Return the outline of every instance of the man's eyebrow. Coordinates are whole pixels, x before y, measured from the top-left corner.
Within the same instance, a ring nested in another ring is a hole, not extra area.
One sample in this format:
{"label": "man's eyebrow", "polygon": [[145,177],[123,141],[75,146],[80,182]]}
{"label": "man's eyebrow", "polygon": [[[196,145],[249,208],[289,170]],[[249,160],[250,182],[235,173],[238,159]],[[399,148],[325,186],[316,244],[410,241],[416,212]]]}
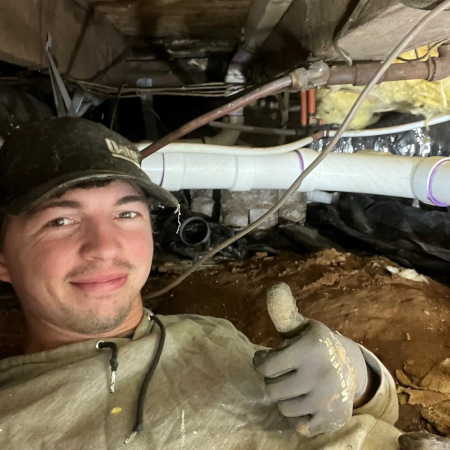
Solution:
{"label": "man's eyebrow", "polygon": [[81,204],[78,202],[70,200],[60,200],[54,199],[56,200],[50,200],[44,203],[33,208],[27,213],[29,216],[33,216],[43,211],[53,208],[70,208],[74,209],[81,208]]}
{"label": "man's eyebrow", "polygon": [[116,206],[119,206],[124,204],[136,202],[140,202],[146,204],[147,204],[147,200],[145,196],[141,195],[131,195],[120,198],[116,203]]}
{"label": "man's eyebrow", "polygon": [[[39,205],[27,212],[28,216],[33,216],[43,211],[53,208],[68,208],[77,209],[82,208],[82,204],[76,201],[70,200],[63,200],[53,199],[55,200],[50,200],[40,205]],[[129,195],[121,198],[116,202],[115,206],[120,206],[126,204],[135,202],[139,202],[147,204],[147,200],[145,196],[141,195]]]}

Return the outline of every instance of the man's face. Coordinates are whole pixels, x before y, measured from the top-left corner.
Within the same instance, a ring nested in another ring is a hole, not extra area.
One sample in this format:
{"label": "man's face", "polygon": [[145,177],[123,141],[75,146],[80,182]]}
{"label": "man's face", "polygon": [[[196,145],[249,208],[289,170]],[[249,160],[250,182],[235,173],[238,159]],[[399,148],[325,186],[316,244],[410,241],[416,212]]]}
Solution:
{"label": "man's face", "polygon": [[153,245],[149,212],[143,194],[133,186],[123,181],[114,181],[105,187],[84,189],[74,189],[57,198],[48,201],[30,212],[11,217],[7,225],[4,246],[1,256],[0,279],[12,284],[20,300],[27,320],[37,319],[55,327],[86,334],[98,334],[105,333],[118,327],[141,299],[140,291],[149,274],[153,253]]}

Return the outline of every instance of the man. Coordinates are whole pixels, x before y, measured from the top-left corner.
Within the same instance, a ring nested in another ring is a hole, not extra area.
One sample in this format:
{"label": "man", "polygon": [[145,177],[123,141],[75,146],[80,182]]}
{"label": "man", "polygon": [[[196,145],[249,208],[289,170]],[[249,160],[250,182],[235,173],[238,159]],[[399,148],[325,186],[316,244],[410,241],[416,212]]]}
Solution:
{"label": "man", "polygon": [[131,449],[235,449],[396,448],[400,432],[393,427],[398,411],[394,381],[374,355],[316,321],[307,320],[281,350],[256,352],[254,346],[226,320],[192,315],[157,317],[143,308],[140,291],[150,271],[153,247],[147,199],[153,198],[172,208],[178,206],[175,197],[150,181],[140,167],[139,153],[132,143],[98,124],[81,119],[65,118],[23,126],[7,138],[0,152],[1,234],[0,279],[12,284],[20,300],[27,326],[26,355],[0,360],[0,447],[7,449],[61,448],[74,449],[117,449],[127,443]]}

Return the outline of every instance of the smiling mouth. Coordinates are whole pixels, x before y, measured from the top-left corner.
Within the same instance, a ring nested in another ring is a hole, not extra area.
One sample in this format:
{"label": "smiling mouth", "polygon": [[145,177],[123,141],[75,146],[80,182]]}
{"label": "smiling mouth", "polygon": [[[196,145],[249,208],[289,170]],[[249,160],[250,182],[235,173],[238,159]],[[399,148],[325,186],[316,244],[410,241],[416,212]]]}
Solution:
{"label": "smiling mouth", "polygon": [[126,284],[128,276],[127,274],[111,274],[109,275],[101,275],[89,277],[82,279],[70,282],[75,288],[79,289],[84,292],[89,293],[101,293],[112,292],[119,289]]}

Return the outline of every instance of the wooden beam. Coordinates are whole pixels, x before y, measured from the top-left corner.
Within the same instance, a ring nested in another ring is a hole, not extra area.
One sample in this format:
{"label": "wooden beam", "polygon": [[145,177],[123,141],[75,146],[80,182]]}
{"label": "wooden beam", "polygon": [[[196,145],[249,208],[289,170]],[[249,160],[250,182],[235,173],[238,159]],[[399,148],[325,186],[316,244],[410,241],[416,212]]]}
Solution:
{"label": "wooden beam", "polygon": [[[409,7],[392,0],[381,1],[371,1],[354,23],[339,41],[340,47],[344,50],[355,60],[363,60],[369,57],[373,60],[384,60],[398,43],[429,11]],[[426,44],[450,38],[450,11],[443,11],[411,41],[406,50],[417,48]],[[379,10],[385,3],[385,9]],[[328,49],[328,54],[332,53],[332,49]]]}
{"label": "wooden beam", "polygon": [[72,0],[2,0],[0,19],[0,59],[13,64],[24,66],[31,69],[40,69],[48,67],[45,45],[48,32],[52,37],[53,43],[51,51],[58,65],[59,71],[74,78],[88,80],[95,79],[106,71],[112,65],[119,60],[127,48],[122,35],[109,23],[91,7],[84,8]]}

